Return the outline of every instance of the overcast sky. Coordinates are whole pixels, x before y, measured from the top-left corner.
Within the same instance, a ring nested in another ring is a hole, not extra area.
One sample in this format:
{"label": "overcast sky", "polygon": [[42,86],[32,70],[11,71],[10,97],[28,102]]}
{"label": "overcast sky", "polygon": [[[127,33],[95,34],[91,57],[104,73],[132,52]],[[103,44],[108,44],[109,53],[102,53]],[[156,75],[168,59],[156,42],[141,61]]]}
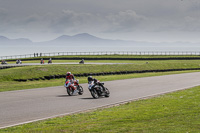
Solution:
{"label": "overcast sky", "polygon": [[41,41],[50,40],[64,34],[67,35],[74,35],[80,33],[88,33],[102,38],[113,39],[160,42],[165,41],[169,42],[176,41],[181,41],[200,42],[200,0],[0,0],[0,35],[10,38],[28,38],[34,41]]}

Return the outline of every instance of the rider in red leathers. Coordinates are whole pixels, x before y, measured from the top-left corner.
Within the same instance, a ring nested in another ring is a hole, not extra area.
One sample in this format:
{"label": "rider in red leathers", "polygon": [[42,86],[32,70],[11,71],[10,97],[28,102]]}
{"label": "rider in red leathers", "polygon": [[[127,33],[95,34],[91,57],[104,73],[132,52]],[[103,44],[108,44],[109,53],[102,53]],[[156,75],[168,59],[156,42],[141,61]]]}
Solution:
{"label": "rider in red leathers", "polygon": [[[75,78],[73,74],[70,73],[72,72],[67,72],[66,77],[65,86],[66,88],[70,86],[70,85],[74,83]],[[73,88],[75,89],[73,93],[74,94],[76,94],[78,92],[77,88]]]}
{"label": "rider in red leathers", "polygon": [[75,79],[74,75],[72,74],[70,73],[72,72],[67,72],[66,77],[66,82],[69,81],[67,85],[66,83],[66,87],[67,87],[72,84]]}

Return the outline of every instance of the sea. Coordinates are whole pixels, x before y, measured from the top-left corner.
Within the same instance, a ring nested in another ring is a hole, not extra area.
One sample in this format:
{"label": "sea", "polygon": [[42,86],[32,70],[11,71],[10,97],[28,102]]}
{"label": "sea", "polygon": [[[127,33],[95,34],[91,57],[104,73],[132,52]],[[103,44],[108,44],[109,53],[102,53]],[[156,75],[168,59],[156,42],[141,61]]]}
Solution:
{"label": "sea", "polygon": [[94,46],[89,45],[79,46],[72,46],[56,45],[54,46],[42,45],[0,45],[0,57],[5,56],[23,55],[27,54],[42,53],[62,52],[101,52],[110,51],[115,52],[119,51],[123,52],[146,52],[150,51],[159,52],[175,52],[173,51],[180,52],[200,52],[200,46],[176,46],[136,46],[126,45],[108,46],[98,46],[100,45]]}

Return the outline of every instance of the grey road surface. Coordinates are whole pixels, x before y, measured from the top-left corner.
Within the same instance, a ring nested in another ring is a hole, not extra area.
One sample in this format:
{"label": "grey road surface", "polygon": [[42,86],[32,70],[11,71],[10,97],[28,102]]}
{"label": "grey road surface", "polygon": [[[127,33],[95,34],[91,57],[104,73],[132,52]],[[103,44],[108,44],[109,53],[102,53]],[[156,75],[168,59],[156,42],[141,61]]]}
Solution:
{"label": "grey road surface", "polygon": [[[9,66],[23,66],[38,65],[45,65],[60,64],[80,64],[77,62],[68,62],[66,63],[54,63],[50,64],[46,63],[45,64],[35,63],[30,63],[16,64],[3,64],[5,65],[0,64],[0,67]],[[103,63],[93,62],[90,62],[86,63],[83,64],[92,64],[101,65],[105,64],[109,65],[116,64],[134,64],[132,63]]]}
{"label": "grey road surface", "polygon": [[4,128],[7,127],[30,122],[68,114],[86,110],[115,104],[131,100],[153,96],[170,92],[189,88],[195,86],[200,85],[200,72],[193,73],[180,74],[161,76],[141,78],[130,79],[124,80],[120,80],[105,82],[105,86],[110,90],[111,94],[112,95],[108,98],[93,99],[90,93],[87,88],[87,84],[81,84],[84,89],[84,94],[80,96],[81,95],[72,96],[68,96],[64,87],[64,86],[51,87],[35,89],[5,92],[0,92],[0,128]]}

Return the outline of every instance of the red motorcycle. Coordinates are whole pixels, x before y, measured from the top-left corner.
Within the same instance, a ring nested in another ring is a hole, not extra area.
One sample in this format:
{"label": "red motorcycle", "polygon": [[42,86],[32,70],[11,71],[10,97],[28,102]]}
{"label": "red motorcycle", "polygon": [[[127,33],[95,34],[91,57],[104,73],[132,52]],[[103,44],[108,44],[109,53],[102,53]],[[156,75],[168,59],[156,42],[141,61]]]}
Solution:
{"label": "red motorcycle", "polygon": [[65,85],[68,95],[71,96],[75,93],[73,92],[77,92],[74,94],[78,93],[80,95],[84,94],[83,93],[83,87],[79,85],[79,80],[74,80],[73,83],[71,83],[67,88],[67,84],[71,81],[66,81]]}
{"label": "red motorcycle", "polygon": [[44,64],[44,60],[41,60],[40,63],[43,64]]}

